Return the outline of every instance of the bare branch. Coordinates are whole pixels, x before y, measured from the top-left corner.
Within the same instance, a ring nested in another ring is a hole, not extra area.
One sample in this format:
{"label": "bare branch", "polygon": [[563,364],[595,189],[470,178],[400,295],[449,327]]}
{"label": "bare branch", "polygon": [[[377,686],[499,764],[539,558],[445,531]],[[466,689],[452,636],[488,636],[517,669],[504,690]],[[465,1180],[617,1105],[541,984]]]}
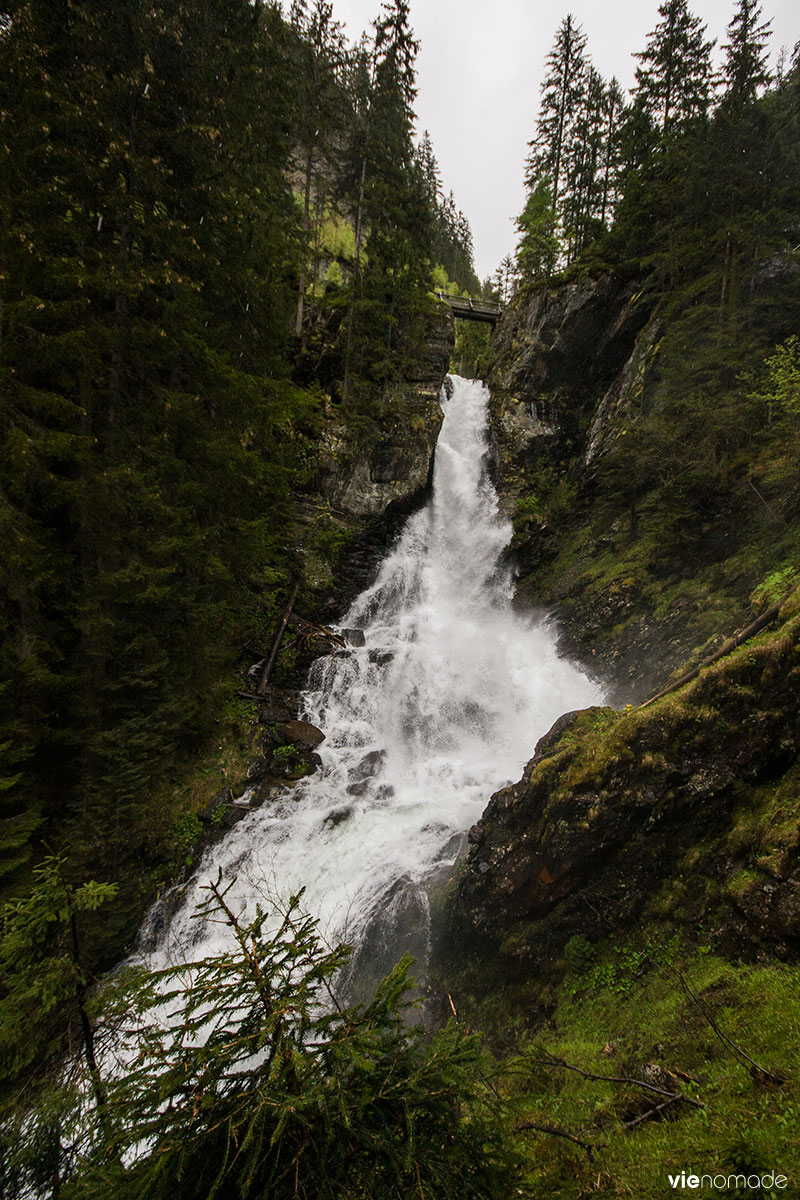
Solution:
{"label": "bare branch", "polygon": [[672,1092],[632,1077],[602,1075],[589,1072],[575,1065],[551,1055],[543,1059],[528,1059],[536,1065],[559,1067],[576,1073],[588,1080],[608,1082],[616,1084],[636,1086],[646,1091],[669,1098],[670,1102],[679,1099],[695,1107],[704,1108],[704,1104],[687,1096],[680,1092]]}
{"label": "bare branch", "polygon": [[632,1129],[644,1121],[648,1120],[677,1102],[682,1101],[686,1101],[688,1098],[681,1094],[676,1095],[657,1106],[648,1110],[647,1112],[632,1120],[623,1122],[628,1129]]}
{"label": "bare branch", "polygon": [[538,1123],[532,1120],[526,1120],[519,1123],[515,1126],[515,1132],[522,1132],[533,1130],[552,1136],[563,1138],[581,1147],[586,1152],[590,1162],[594,1162],[593,1150],[597,1149],[597,1145],[586,1142],[568,1131],[558,1127]]}
{"label": "bare branch", "polygon": [[773,1084],[781,1086],[787,1082],[787,1078],[776,1074],[763,1067],[743,1050],[726,1034],[719,1027],[698,995],[694,992],[681,972],[676,970],[675,973],[682,988],[692,1004],[707,1022],[722,1043],[729,1048],[738,1059],[747,1064],[753,1073],[758,1077]]}

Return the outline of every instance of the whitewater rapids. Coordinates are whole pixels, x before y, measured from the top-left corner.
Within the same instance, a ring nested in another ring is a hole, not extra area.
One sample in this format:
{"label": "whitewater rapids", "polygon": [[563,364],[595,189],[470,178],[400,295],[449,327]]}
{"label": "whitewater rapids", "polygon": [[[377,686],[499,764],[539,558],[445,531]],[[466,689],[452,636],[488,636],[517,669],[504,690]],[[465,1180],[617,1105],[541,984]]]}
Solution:
{"label": "whitewater rapids", "polygon": [[424,959],[428,938],[428,896],[431,882],[448,871],[492,792],[518,778],[538,739],[563,712],[601,702],[601,688],[557,652],[554,627],[512,608],[512,578],[502,559],[512,528],[499,512],[497,496],[486,471],[488,391],[481,383],[454,377],[442,396],[444,419],[436,450],[432,494],[426,506],[409,519],[373,583],[357,598],[340,623],[343,629],[363,631],[364,643],[316,661],[301,699],[300,715],[325,731],[320,770],[247,815],[208,853],[148,960],[155,967],[211,954],[230,936],[224,925],[201,922],[192,916],[204,884],[221,870],[224,882],[233,881],[227,902],[242,913],[305,888],[303,907],[317,918],[328,942],[350,941],[368,977],[381,974],[406,948]]}

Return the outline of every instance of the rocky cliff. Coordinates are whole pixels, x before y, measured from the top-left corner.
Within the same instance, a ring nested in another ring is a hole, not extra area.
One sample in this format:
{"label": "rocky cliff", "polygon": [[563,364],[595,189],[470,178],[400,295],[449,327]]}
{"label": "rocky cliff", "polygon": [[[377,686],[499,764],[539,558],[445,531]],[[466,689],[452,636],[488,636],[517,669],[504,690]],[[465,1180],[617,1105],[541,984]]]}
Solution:
{"label": "rocky cliff", "polygon": [[578,933],[597,941],[613,930],[661,924],[692,939],[697,929],[732,956],[754,958],[765,953],[794,958],[800,951],[800,822],[794,801],[800,734],[796,705],[797,680],[800,676],[800,596],[796,595],[783,607],[780,629],[721,660],[684,689],[638,711],[594,708],[564,716],[539,743],[519,782],[496,793],[469,837],[470,846],[454,884],[450,912],[457,928],[507,961],[511,970],[533,970],[541,977],[561,965],[565,944]]}
{"label": "rocky cliff", "polygon": [[[501,978],[543,982],[564,972],[564,951],[577,936],[607,947],[610,937],[703,936],[728,957],[795,959],[800,951],[800,880],[796,794],[800,735],[794,696],[800,675],[797,570],[798,491],[782,482],[780,437],[764,452],[695,464],[691,442],[698,425],[690,386],[674,400],[686,344],[670,330],[670,315],[634,281],[602,276],[532,288],[511,302],[492,340],[486,376],[492,392],[492,468],[504,510],[512,520],[517,604],[556,612],[563,649],[609,685],[609,707],[568,715],[541,741],[518,783],[493,795],[452,882],[444,908],[447,953],[461,945],[460,962],[500,963]],[[632,708],[708,657],[770,604],[788,597],[773,630],[701,671],[697,680],[648,707]],[[641,428],[690,449],[662,472],[658,445],[647,446]],[[680,495],[680,478],[693,471],[691,490]],[[637,491],[629,480],[647,464]]]}
{"label": "rocky cliff", "polygon": [[[669,424],[663,375],[681,365],[680,347],[664,348],[667,317],[640,281],[605,276],[538,286],[517,296],[505,312],[492,339],[485,377],[492,392],[492,470],[504,511],[515,523],[511,555],[517,574],[517,599],[524,606],[548,609],[560,619],[563,650],[606,681],[617,703],[641,701],[691,657],[700,659],[758,611],[753,595],[774,559],[777,518],[748,483],[742,458],[722,468],[710,449],[708,501],[700,483],[679,512],[675,497],[686,474],[681,464],[661,463],[658,445],[641,432],[641,413],[665,411],[661,424]],[[698,434],[686,415],[686,446]],[[703,477],[703,463],[689,463],[696,476]],[[734,501],[732,479],[742,496]]]}
{"label": "rocky cliff", "polygon": [[454,342],[454,323],[449,308],[443,305],[428,316],[424,350],[411,375],[375,397],[368,430],[354,429],[346,414],[333,405],[328,405],[320,438],[316,471],[308,493],[297,501],[297,540],[304,546],[304,587],[307,591],[307,603],[320,618],[332,620],[363,587],[403,519],[422,503],[430,483],[435,448],[442,419],[439,395],[445,379]]}
{"label": "rocky cliff", "polygon": [[568,465],[571,456],[584,450],[590,425],[602,422],[612,394],[617,389],[637,346],[637,338],[651,313],[637,283],[605,275],[597,280],[587,277],[572,284],[536,287],[516,297],[505,313],[491,341],[485,376],[493,396],[494,470],[505,503],[526,485],[525,474],[543,452]]}

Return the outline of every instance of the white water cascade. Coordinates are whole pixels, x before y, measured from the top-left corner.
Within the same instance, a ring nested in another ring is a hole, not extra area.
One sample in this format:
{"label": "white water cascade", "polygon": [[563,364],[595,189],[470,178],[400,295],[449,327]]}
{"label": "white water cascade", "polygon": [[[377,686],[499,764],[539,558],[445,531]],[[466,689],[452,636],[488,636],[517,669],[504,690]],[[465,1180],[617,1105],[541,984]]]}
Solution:
{"label": "white water cascade", "polygon": [[512,581],[500,558],[511,534],[485,470],[488,392],[481,383],[454,378],[436,451],[432,498],[408,523],[372,585],[359,596],[342,621],[342,628],[363,630],[365,644],[316,661],[301,701],[301,715],[325,731],[321,769],[241,820],[205,857],[150,961],[157,966],[214,952],[226,935],[225,926],[191,918],[204,884],[221,870],[224,882],[234,880],[227,902],[248,910],[269,896],[286,897],[305,886],[304,908],[319,918],[321,930],[330,942],[346,940],[355,946],[360,971],[368,980],[381,976],[406,948],[423,958],[428,944],[428,888],[454,863],[468,828],[478,819],[492,791],[518,778],[538,739],[563,712],[600,701],[601,690],[556,651],[555,633],[549,624],[518,613],[511,606]]}

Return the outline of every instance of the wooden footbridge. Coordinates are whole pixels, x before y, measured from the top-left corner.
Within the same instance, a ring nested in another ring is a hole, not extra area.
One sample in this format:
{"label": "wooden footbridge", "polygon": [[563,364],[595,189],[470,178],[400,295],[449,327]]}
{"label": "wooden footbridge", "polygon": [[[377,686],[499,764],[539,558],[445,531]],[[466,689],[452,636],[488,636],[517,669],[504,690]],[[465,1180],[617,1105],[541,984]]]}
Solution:
{"label": "wooden footbridge", "polygon": [[494,302],[482,300],[474,300],[469,297],[455,296],[438,291],[437,298],[449,305],[456,319],[469,320],[493,324],[497,322],[502,312],[502,306]]}

